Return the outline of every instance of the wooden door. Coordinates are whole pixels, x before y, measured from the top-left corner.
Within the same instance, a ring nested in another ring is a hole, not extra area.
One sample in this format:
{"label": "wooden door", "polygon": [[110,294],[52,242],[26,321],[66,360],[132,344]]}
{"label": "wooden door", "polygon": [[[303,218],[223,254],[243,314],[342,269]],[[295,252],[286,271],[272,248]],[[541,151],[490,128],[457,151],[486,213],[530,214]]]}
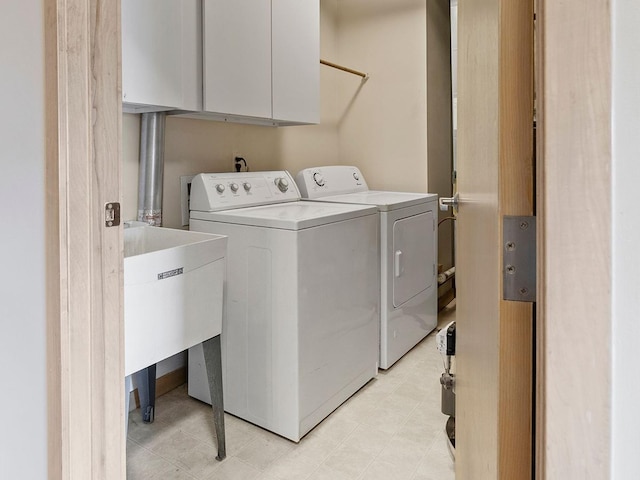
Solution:
{"label": "wooden door", "polygon": [[533,80],[533,0],[517,2],[502,0],[460,0],[458,4],[458,188],[460,202],[457,226],[456,261],[457,290],[456,479],[461,480],[529,479],[532,475],[533,375],[533,309],[531,303],[502,301],[502,218],[506,215],[532,215],[534,211]]}

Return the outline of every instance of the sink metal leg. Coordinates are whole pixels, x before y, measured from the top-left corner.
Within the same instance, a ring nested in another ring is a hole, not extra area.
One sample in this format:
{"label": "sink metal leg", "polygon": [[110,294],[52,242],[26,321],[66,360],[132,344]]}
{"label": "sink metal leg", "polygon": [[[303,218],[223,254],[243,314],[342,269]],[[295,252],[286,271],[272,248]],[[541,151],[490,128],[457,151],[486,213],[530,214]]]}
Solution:
{"label": "sink metal leg", "polygon": [[154,364],[136,373],[136,377],[142,415],[142,419],[144,423],[153,423],[155,416],[156,379],[156,364]]}
{"label": "sink metal leg", "polygon": [[218,451],[217,460],[222,461],[226,456],[226,451],[223,396],[221,354],[220,334],[202,343],[210,393],[217,439]]}
{"label": "sink metal leg", "polygon": [[125,376],[125,439],[128,433],[128,423],[130,403],[130,396],[133,389],[132,384],[132,375]]}

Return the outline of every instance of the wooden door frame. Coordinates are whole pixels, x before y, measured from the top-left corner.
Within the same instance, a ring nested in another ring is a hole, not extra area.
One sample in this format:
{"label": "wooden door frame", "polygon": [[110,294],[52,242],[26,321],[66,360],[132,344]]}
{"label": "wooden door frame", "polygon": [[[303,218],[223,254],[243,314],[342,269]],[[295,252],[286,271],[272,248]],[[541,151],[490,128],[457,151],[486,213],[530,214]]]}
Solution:
{"label": "wooden door frame", "polygon": [[47,297],[47,364],[48,470],[50,479],[112,479],[125,477],[123,310],[122,227],[105,227],[104,204],[120,200],[121,139],[120,0],[45,0],[45,82]]}
{"label": "wooden door frame", "polygon": [[[49,479],[125,478],[123,385],[122,228],[105,228],[102,219],[103,203],[120,199],[121,128],[120,79],[120,2],[103,0],[45,0],[46,159],[47,321]],[[538,478],[608,478],[610,459],[610,301],[611,269],[610,214],[611,121],[611,19],[610,4],[595,0],[558,2],[538,0],[538,120],[539,313]]]}
{"label": "wooden door frame", "polygon": [[611,449],[611,281],[611,192],[612,140],[611,61],[611,2],[572,0],[565,1],[537,0],[537,25],[538,199],[538,314],[537,479],[605,479],[610,477]]}
{"label": "wooden door frame", "polygon": [[[500,6],[499,61],[499,218],[512,215],[523,216],[535,215],[535,169],[533,124],[534,112],[534,0],[521,1],[503,1]],[[533,402],[534,362],[533,307],[532,303],[500,300],[500,344],[499,353],[500,383],[498,427],[499,437],[498,478],[508,480],[521,478],[531,470],[534,462],[533,441]],[[503,234],[501,222],[499,238],[501,252]]]}

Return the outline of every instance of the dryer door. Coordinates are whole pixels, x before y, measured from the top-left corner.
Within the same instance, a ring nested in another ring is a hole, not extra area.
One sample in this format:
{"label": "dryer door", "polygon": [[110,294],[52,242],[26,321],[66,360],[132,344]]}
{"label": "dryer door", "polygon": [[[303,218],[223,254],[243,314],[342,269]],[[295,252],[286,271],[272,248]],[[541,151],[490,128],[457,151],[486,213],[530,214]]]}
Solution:
{"label": "dryer door", "polygon": [[400,306],[421,292],[431,287],[435,281],[435,245],[434,214],[432,210],[424,213],[397,220],[393,226],[393,273],[393,304],[395,308]]}

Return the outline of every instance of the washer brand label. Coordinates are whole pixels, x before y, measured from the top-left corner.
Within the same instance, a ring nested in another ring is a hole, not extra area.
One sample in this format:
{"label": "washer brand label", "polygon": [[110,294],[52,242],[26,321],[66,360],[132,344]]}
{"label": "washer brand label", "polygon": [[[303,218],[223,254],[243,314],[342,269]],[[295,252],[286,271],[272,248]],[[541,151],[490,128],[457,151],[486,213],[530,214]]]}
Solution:
{"label": "washer brand label", "polygon": [[161,280],[183,274],[183,267],[182,267],[175,269],[161,273],[158,274],[158,280]]}

